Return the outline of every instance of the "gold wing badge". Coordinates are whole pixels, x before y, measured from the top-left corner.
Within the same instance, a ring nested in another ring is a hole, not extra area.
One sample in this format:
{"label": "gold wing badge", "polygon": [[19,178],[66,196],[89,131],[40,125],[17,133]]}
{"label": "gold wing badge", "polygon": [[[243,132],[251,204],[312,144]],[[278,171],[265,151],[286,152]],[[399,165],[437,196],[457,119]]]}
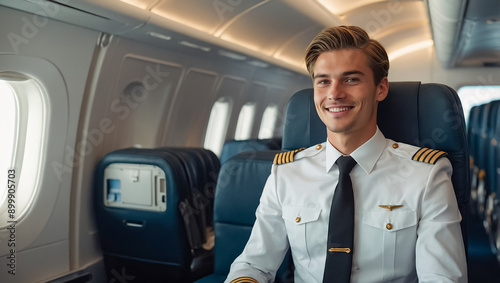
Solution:
{"label": "gold wing badge", "polygon": [[379,205],[379,207],[386,209],[390,211],[403,207],[403,205]]}

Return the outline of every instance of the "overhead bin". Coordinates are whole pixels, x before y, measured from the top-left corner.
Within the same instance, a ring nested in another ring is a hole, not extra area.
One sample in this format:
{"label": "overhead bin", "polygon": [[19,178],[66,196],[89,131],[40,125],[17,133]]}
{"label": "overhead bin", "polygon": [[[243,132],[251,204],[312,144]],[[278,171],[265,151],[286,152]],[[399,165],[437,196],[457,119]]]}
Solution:
{"label": "overhead bin", "polygon": [[[138,9],[126,3],[119,1],[85,0],[80,0],[76,1],[70,0],[6,0],[1,3],[2,5],[27,12],[34,13],[33,17],[42,16],[68,23],[91,29],[114,34],[121,34],[139,27],[148,22],[149,18],[149,11]],[[33,24],[41,24],[44,22],[37,18],[32,21]]]}

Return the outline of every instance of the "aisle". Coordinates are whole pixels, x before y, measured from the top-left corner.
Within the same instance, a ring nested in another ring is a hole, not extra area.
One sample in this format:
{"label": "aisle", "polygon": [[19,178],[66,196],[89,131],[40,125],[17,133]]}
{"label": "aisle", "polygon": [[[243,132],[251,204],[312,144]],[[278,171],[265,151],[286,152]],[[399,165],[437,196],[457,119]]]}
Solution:
{"label": "aisle", "polygon": [[482,224],[477,216],[468,214],[468,259],[469,279],[469,283],[500,283],[500,268],[496,260],[496,256],[491,251],[488,238],[485,232]]}

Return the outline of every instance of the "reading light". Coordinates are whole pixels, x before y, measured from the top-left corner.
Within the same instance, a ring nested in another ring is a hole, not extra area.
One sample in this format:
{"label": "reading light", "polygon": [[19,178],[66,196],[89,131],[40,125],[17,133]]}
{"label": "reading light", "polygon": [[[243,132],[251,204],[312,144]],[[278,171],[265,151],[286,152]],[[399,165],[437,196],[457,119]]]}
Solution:
{"label": "reading light", "polygon": [[201,50],[207,52],[209,52],[211,50],[210,47],[207,47],[203,46],[193,43],[186,41],[182,41],[178,44],[192,48]]}
{"label": "reading light", "polygon": [[218,53],[219,55],[230,58],[232,59],[241,61],[246,59],[246,56],[245,56],[231,52],[223,50],[219,50]]}
{"label": "reading light", "polygon": [[171,36],[166,35],[154,32],[148,32],[147,35],[164,40],[171,40]]}

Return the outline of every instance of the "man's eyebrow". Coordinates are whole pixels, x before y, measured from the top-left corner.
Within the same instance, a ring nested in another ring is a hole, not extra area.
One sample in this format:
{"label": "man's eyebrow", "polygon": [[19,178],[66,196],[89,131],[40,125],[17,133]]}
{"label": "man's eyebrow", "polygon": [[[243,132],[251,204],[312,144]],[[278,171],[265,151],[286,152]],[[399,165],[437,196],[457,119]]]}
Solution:
{"label": "man's eyebrow", "polygon": [[317,74],[315,75],[314,75],[313,79],[322,78],[326,78],[330,76],[326,74]]}
{"label": "man's eyebrow", "polygon": [[342,75],[343,77],[353,75],[364,75],[362,76],[366,75],[361,71],[357,70],[353,70],[351,71],[347,71],[342,73]]}
{"label": "man's eyebrow", "polygon": [[[352,75],[360,75],[364,76],[366,74],[361,71],[357,70],[349,70],[351,71],[346,71],[341,74],[341,77],[344,77]],[[323,73],[319,73],[319,74],[314,75],[313,79],[322,78],[326,78],[331,77],[327,74]]]}

